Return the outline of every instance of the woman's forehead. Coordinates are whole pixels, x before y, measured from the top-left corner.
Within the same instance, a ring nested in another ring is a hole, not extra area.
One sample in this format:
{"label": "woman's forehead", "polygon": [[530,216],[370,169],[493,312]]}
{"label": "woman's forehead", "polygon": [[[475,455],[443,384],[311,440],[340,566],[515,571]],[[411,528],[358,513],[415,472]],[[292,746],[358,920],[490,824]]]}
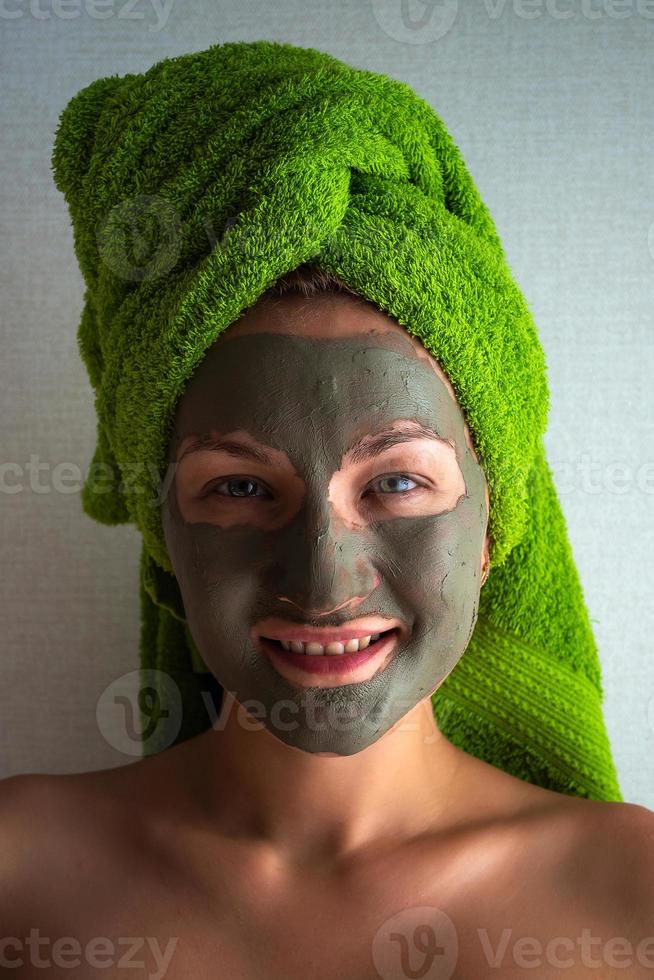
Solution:
{"label": "woman's forehead", "polygon": [[[399,323],[371,302],[347,293],[332,292],[307,297],[291,293],[281,296],[264,296],[254,305],[242,313],[240,318],[225,330],[224,337],[265,332],[282,333],[319,339],[375,334],[384,336],[388,342],[392,337],[397,339],[397,350],[406,355],[411,353],[430,367],[443,383],[453,401],[460,405],[450,380],[435,357],[427,350],[418,338],[413,336]],[[478,457],[467,421],[464,415],[464,429],[467,444],[478,462]]]}
{"label": "woman's forehead", "polygon": [[369,301],[357,298],[345,293],[326,293],[309,297],[293,294],[276,297],[265,296],[241,314],[240,318],[228,327],[215,344],[219,345],[222,338],[260,333],[272,333],[293,335],[316,339],[379,335],[384,336],[387,342],[396,339],[395,349],[407,356],[413,355],[429,366],[445,385],[452,399],[458,403],[452,384],[438,362],[423,345],[418,338],[414,337],[396,321]]}
{"label": "woman's forehead", "polygon": [[[231,340],[249,335],[281,335],[314,340],[329,340],[362,337],[375,338],[404,357],[414,358],[433,372],[459,410],[462,419],[466,442],[475,460],[479,462],[469,427],[450,381],[435,357],[398,322],[370,302],[347,293],[324,293],[308,297],[296,294],[277,296],[265,295],[241,314],[237,320],[224,330],[206,353],[200,373],[214,370],[219,363],[220,349]],[[183,395],[182,404],[189,400]]]}

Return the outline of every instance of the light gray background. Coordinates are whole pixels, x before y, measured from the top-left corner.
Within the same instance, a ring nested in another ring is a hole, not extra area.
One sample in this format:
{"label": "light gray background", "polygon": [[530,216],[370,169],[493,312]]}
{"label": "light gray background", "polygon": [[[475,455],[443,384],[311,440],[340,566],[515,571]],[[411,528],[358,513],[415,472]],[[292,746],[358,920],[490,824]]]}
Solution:
{"label": "light gray background", "polygon": [[[651,640],[654,633],[652,556],[654,552],[653,328],[654,236],[654,0],[515,0],[352,2],[168,2],[168,8],[120,0],[95,10],[89,1],[5,0],[2,16],[4,178],[0,187],[3,255],[2,348],[0,375],[2,460],[21,467],[4,473],[1,500],[3,638],[0,665],[0,777],[15,773],[80,771],[126,764],[137,758],[122,750],[107,704],[106,686],[137,668],[139,535],[133,527],[106,528],[84,516],[70,469],[56,487],[55,466],[67,462],[84,475],[96,444],[93,396],[75,344],[83,293],[65,201],[51,181],[50,156],[58,115],[77,90],[100,76],[144,71],[158,60],[227,41],[269,39],[316,47],[356,65],[407,81],[436,108],[458,144],[502,237],[512,269],[533,311],[548,358],[552,400],[547,445],[600,649],[605,689],[605,714],[625,799],[654,809],[654,663]],[[45,468],[29,475],[29,459]],[[20,480],[24,490],[8,492]]]}

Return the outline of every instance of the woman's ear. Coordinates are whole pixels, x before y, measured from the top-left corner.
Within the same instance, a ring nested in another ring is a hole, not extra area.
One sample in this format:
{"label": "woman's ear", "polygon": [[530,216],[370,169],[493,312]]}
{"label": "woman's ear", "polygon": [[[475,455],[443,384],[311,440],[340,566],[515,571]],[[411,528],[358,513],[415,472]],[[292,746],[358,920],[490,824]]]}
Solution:
{"label": "woman's ear", "polygon": [[481,580],[480,587],[484,585],[488,577],[490,561],[489,552],[489,547],[490,541],[488,531],[486,531],[482,550],[481,563]]}

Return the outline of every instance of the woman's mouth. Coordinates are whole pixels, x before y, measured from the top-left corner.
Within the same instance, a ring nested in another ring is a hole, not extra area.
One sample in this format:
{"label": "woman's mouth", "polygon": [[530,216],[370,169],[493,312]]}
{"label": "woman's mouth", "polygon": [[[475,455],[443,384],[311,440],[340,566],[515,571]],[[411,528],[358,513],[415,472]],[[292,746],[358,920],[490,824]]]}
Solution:
{"label": "woman's mouth", "polygon": [[388,662],[397,645],[399,628],[392,629],[343,643],[330,643],[325,646],[315,643],[307,643],[280,641],[261,636],[259,640],[262,649],[269,657],[280,674],[302,686],[336,686],[341,683],[356,683],[370,678]]}

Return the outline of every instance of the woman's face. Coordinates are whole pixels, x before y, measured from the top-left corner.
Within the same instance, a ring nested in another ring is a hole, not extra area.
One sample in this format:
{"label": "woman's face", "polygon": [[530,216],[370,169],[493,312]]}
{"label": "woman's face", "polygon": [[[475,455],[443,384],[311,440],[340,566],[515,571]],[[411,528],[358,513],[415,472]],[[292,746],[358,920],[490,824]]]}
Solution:
{"label": "woman's face", "polygon": [[[452,388],[433,358],[403,328],[373,306],[342,294],[324,297],[263,299],[217,339],[191,380],[178,405],[170,452],[176,475],[161,509],[166,543],[184,603],[189,627],[202,657],[218,682],[283,742],[306,751],[352,755],[369,746],[440,686],[466,649],[476,620],[482,570],[488,555],[486,483]],[[362,651],[325,644],[347,640],[346,627],[358,634],[383,634]],[[286,648],[279,641],[313,640],[317,634],[322,646]]]}

